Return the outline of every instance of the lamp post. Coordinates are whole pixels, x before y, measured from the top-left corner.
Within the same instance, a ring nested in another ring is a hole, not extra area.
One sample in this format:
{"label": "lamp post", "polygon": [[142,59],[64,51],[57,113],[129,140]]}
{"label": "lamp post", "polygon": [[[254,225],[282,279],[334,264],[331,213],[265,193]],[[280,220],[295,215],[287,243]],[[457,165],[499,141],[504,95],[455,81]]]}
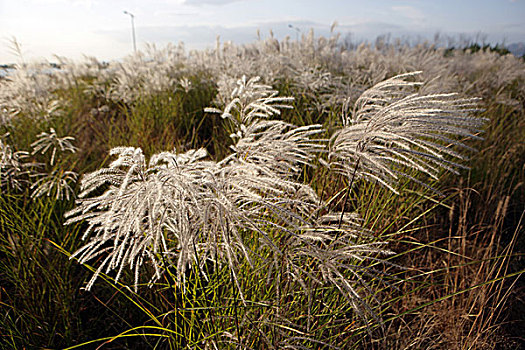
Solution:
{"label": "lamp post", "polygon": [[289,24],[288,27],[296,31],[296,40],[298,43],[299,39],[299,34],[301,31],[300,29],[296,27],[291,24]]}
{"label": "lamp post", "polygon": [[134,52],[136,52],[136,40],[135,35],[134,18],[135,16],[131,13],[127,11],[123,11],[125,15],[126,14],[129,15],[131,19],[132,34],[133,46]]}

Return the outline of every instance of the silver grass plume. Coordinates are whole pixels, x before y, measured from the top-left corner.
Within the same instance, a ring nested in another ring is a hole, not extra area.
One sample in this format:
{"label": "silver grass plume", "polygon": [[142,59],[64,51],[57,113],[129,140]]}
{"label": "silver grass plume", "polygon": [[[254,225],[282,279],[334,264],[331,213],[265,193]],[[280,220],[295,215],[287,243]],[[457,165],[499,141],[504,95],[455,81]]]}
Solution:
{"label": "silver grass plume", "polygon": [[235,124],[235,127],[240,130],[242,126],[248,125],[255,119],[266,119],[275,115],[280,115],[280,108],[289,109],[293,107],[287,103],[294,99],[291,97],[278,97],[278,91],[272,89],[270,86],[259,83],[261,77],[255,77],[248,79],[244,76],[237,81],[237,85],[231,93],[229,103],[225,106],[224,110],[213,108],[206,108],[207,112],[221,113],[222,118],[228,119]]}
{"label": "silver grass plume", "polygon": [[[177,282],[185,287],[185,271],[189,265],[214,261],[220,265],[226,263],[232,272],[233,279],[240,291],[236,270],[241,259],[250,262],[250,248],[246,245],[244,234],[251,231],[259,235],[264,245],[273,245],[262,228],[268,226],[270,216],[280,215],[282,222],[289,224],[300,219],[289,209],[284,207],[281,194],[285,191],[291,193],[295,183],[265,175],[254,165],[237,163],[233,157],[221,164],[200,160],[207,155],[205,150],[193,150],[181,155],[170,152],[165,152],[152,156],[148,166],[140,148],[114,148],[110,153],[119,157],[108,167],[85,175],[81,182],[82,188],[78,207],[67,213],[68,224],[84,220],[89,224],[84,239],[93,231],[94,235],[86,245],[73,254],[82,264],[103,253],[108,254],[86,287],[90,288],[100,273],[118,269],[116,280],[118,280],[124,267],[129,266],[136,271],[135,289],[137,285],[140,267],[146,258],[155,269],[154,281],[160,276],[163,267],[176,266]],[[92,198],[87,198],[93,191],[101,188],[107,188],[103,194]],[[301,202],[298,198],[285,202],[296,206]],[[316,201],[311,200],[309,206]]]}
{"label": "silver grass plume", "polygon": [[51,154],[50,165],[54,165],[55,163],[57,152],[69,152],[74,153],[78,150],[71,142],[75,140],[72,136],[58,137],[54,128],[50,128],[50,132],[43,132],[38,135],[36,141],[31,144],[31,146],[33,149],[32,153],[33,155],[37,153],[45,154],[47,151],[51,150]]}
{"label": "silver grass plume", "polygon": [[45,195],[49,197],[54,192],[56,200],[61,200],[65,197],[66,201],[74,196],[74,189],[72,185],[76,183],[78,175],[76,172],[63,169],[64,164],[61,164],[61,154],[65,152],[76,153],[77,149],[73,144],[74,138],[70,136],[58,137],[54,128],[50,128],[50,132],[43,132],[38,135],[36,140],[31,145],[33,149],[32,155],[39,153],[44,154],[51,150],[49,164],[52,168],[48,173],[44,172],[31,175],[40,178],[31,185],[32,192],[30,197],[35,198]]}
{"label": "silver grass plume", "polygon": [[[389,263],[382,258],[394,253],[386,248],[387,242],[378,241],[374,238],[373,233],[362,226],[363,221],[357,213],[329,213],[320,217],[315,221],[304,227],[298,233],[290,235],[286,243],[287,248],[286,252],[285,267],[286,273],[299,283],[304,291],[311,298],[312,287],[308,287],[308,280],[317,286],[330,285],[336,288],[360,317],[366,322],[372,317],[379,322],[379,317],[371,307],[371,302],[375,300],[373,291],[367,282],[372,278],[376,278],[381,281],[383,273],[379,267]],[[378,264],[378,269],[372,266]]]}
{"label": "silver grass plume", "polygon": [[37,198],[45,195],[49,197],[54,193],[57,200],[65,199],[69,201],[74,195],[74,189],[72,185],[77,182],[78,175],[75,171],[67,171],[60,169],[54,169],[48,174],[40,174],[42,177],[32,184],[30,188],[34,191],[31,194],[31,198]]}
{"label": "silver grass plume", "polygon": [[465,168],[460,163],[448,159],[466,160],[465,156],[450,147],[469,150],[473,149],[455,137],[479,139],[480,130],[486,119],[469,116],[473,112],[479,111],[476,98],[460,98],[454,93],[422,95],[407,92],[406,88],[413,88],[423,83],[413,82],[406,79],[419,75],[420,71],[396,76],[378,84],[363,93],[356,102],[351,116],[343,114],[343,127],[331,137],[329,157],[332,167],[353,180],[363,178],[369,181],[374,181],[397,193],[395,185],[401,176],[425,184],[411,176],[411,172],[416,171],[426,174],[429,178],[438,179],[439,171],[444,169],[457,173],[457,168]]}
{"label": "silver grass plume", "polygon": [[289,109],[294,108],[289,104],[294,98],[278,96],[278,92],[269,86],[258,83],[261,78],[257,77],[247,79],[244,75],[237,83],[236,87],[231,94],[231,99],[222,110],[214,108],[207,108],[206,112],[220,113],[223,119],[227,119],[233,132],[230,136],[235,143],[231,147],[234,153],[222,162],[228,162],[230,157],[236,158],[240,162],[249,163],[261,167],[261,171],[266,174],[273,174],[277,178],[289,177],[298,173],[301,165],[310,165],[316,153],[323,151],[324,147],[319,141],[312,138],[322,132],[321,125],[313,125],[298,127],[280,120],[269,120],[269,118],[282,114],[280,109]]}
{"label": "silver grass plume", "polygon": [[[209,112],[217,112],[230,123],[232,131],[231,137],[234,143],[231,148],[234,152],[219,163],[222,169],[231,174],[240,174],[251,177],[251,181],[255,186],[255,193],[263,194],[267,200],[281,203],[276,208],[293,208],[299,213],[305,215],[313,210],[313,203],[318,201],[317,196],[311,188],[296,181],[294,177],[301,169],[303,165],[310,165],[316,154],[322,151],[324,147],[319,141],[313,138],[322,132],[321,125],[313,125],[298,127],[280,120],[267,120],[281,114],[281,109],[289,109],[293,107],[288,104],[293,98],[278,96],[278,92],[269,86],[258,83],[261,78],[257,77],[248,79],[244,76],[237,81],[237,86],[231,94],[231,99],[222,110],[211,108],[205,109]],[[245,173],[237,173],[241,168]],[[283,216],[289,218],[290,214]]]}
{"label": "silver grass plume", "polygon": [[[85,289],[90,289],[100,272],[118,271],[115,280],[119,279],[124,267],[128,266],[135,271],[135,289],[137,288],[140,268],[145,259],[150,261],[155,270],[153,280],[160,277],[160,268],[169,257],[174,247],[170,246],[165,231],[170,228],[179,238],[193,235],[187,232],[195,232],[201,210],[201,182],[206,181],[208,168],[214,164],[198,160],[207,155],[204,150],[193,150],[181,155],[169,152],[164,152],[151,157],[148,165],[141,149],[130,147],[118,147],[111,150],[110,154],[118,156],[109,166],[84,176],[81,182],[82,190],[77,208],[67,213],[68,220],[66,224],[86,220],[89,226],[84,235],[83,240],[92,232],[95,234],[88,243],[73,254],[82,264],[103,253],[107,254]],[[103,194],[92,198],[87,198],[93,191],[100,188],[107,188]]]}
{"label": "silver grass plume", "polygon": [[4,189],[7,187],[19,190],[21,189],[23,184],[27,182],[27,175],[29,175],[32,167],[37,165],[23,160],[28,157],[28,153],[23,151],[15,151],[12,146],[6,143],[5,140],[10,134],[6,134],[0,137],[0,188]]}

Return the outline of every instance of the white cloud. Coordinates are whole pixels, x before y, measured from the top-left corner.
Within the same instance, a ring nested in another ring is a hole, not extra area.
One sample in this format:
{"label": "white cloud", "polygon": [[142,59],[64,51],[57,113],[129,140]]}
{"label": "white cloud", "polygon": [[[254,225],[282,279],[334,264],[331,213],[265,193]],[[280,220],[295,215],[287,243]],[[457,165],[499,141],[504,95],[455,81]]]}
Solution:
{"label": "white cloud", "polygon": [[188,5],[223,5],[235,2],[242,1],[240,0],[185,0],[184,3]]}
{"label": "white cloud", "polygon": [[[33,2],[36,4],[51,5],[62,4],[70,4],[76,6],[80,6],[88,8],[92,8],[94,5],[98,4],[98,0],[34,0]],[[31,3],[31,1],[28,2]]]}
{"label": "white cloud", "polygon": [[398,14],[411,20],[413,25],[414,24],[419,25],[424,24],[424,22],[426,18],[422,11],[412,6],[393,6],[392,9],[394,11]]}

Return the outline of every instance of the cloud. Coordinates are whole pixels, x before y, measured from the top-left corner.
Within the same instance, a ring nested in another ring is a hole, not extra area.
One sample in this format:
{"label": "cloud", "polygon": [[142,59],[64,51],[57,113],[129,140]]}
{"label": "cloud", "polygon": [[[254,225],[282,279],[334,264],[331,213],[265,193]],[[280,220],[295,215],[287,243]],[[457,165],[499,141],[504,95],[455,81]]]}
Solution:
{"label": "cloud", "polygon": [[242,0],[185,0],[184,4],[191,5],[223,5],[240,1]]}
{"label": "cloud", "polygon": [[34,0],[32,1],[36,4],[49,5],[58,5],[62,4],[62,5],[66,4],[88,8],[92,8],[100,2],[97,0]]}
{"label": "cloud", "polygon": [[391,23],[374,21],[365,21],[352,24],[339,25],[336,27],[336,31],[343,32],[351,32],[361,34],[370,34],[377,35],[400,31],[403,30],[403,27],[399,25]]}
{"label": "cloud", "polygon": [[[329,35],[329,26],[307,21],[275,21],[271,22],[252,23],[233,27],[221,25],[210,25],[140,26],[136,28],[137,41],[139,48],[145,43],[154,43],[161,45],[171,42],[172,43],[183,42],[188,49],[201,49],[214,46],[218,35],[220,38],[221,42],[231,41],[237,44],[249,43],[258,39],[258,30],[262,38],[268,38],[271,30],[275,37],[281,39],[287,36],[295,39],[296,32],[288,27],[289,23],[298,28],[302,34],[307,34],[310,28],[314,28],[316,35]],[[97,33],[113,40],[121,44],[128,44],[130,41],[130,35],[128,30],[111,30],[109,31],[97,31]]]}
{"label": "cloud", "polygon": [[521,30],[525,29],[525,23],[508,23],[503,25],[502,24],[502,28],[506,30]]}
{"label": "cloud", "polygon": [[411,20],[413,24],[419,25],[423,24],[426,18],[422,11],[412,6],[392,6],[392,10],[399,14],[400,15],[405,17]]}
{"label": "cloud", "polygon": [[[171,43],[183,42],[188,49],[201,49],[214,46],[218,35],[222,42],[231,41],[237,44],[249,43],[258,39],[258,31],[263,39],[270,36],[270,31],[280,40],[288,36],[294,41],[297,36],[307,35],[312,28],[316,36],[320,35],[326,37],[330,35],[330,25],[306,20],[279,20],[245,24],[237,26],[215,25],[182,25],[140,26],[136,28],[137,40],[140,49],[144,43],[154,43],[160,45]],[[402,26],[377,21],[338,25],[335,30],[344,36],[350,33],[357,40],[373,40],[379,35],[391,33],[396,37],[408,34]],[[99,31],[98,33],[109,37],[123,45],[128,45],[130,41],[129,31],[125,30],[117,31]],[[297,32],[289,27],[290,24],[300,32]]]}
{"label": "cloud", "polygon": [[186,12],[176,11],[156,11],[152,14],[155,16],[159,16],[160,15],[168,17],[179,17],[190,16],[194,16],[198,15],[198,12],[184,11]]}

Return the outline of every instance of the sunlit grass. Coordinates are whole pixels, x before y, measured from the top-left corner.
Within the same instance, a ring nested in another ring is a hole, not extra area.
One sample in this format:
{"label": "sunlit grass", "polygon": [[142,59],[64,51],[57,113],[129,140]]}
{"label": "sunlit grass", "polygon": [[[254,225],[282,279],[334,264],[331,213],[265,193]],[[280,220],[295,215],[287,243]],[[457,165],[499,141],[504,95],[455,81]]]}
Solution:
{"label": "sunlit grass", "polygon": [[[385,78],[416,69],[424,69],[423,79],[431,82],[420,92],[435,94],[457,90],[466,97],[483,97],[480,116],[489,120],[479,141],[458,140],[480,151],[469,153],[468,170],[461,170],[460,176],[439,173],[439,180],[422,180],[443,195],[402,178],[391,184],[399,195],[376,183],[362,181],[347,172],[342,176],[326,168],[326,153],[293,171],[298,184],[311,187],[318,197],[314,202],[324,209],[314,215],[358,213],[368,237],[355,243],[377,244],[386,242],[393,255],[371,255],[371,260],[348,259],[345,278],[363,278],[353,286],[361,299],[360,308],[334,285],[323,279],[318,256],[302,256],[298,266],[311,274],[298,278],[286,259],[295,256],[293,242],[275,223],[277,211],[268,205],[263,213],[267,220],[258,233],[244,227],[238,228],[250,258],[222,264],[211,252],[206,258],[193,252],[196,260],[182,272],[159,253],[155,256],[163,272],[158,280],[148,283],[156,268],[145,265],[134,292],[134,272],[124,269],[117,282],[115,272],[101,273],[90,292],[83,289],[106,256],[102,255],[80,264],[70,255],[86,243],[80,240],[88,225],[81,221],[65,226],[64,214],[75,207],[74,198],[58,201],[54,191],[31,200],[31,184],[37,178],[24,174],[21,189],[2,188],[0,211],[0,344],[5,348],[232,348],[274,349],[287,348],[497,348],[496,338],[507,336],[512,343],[512,328],[505,328],[506,307],[514,303],[523,270],[522,257],[523,237],[524,167],[523,81],[518,69],[524,64],[489,52],[470,55],[460,52],[445,58],[439,50],[398,48],[383,52],[363,47],[342,56],[331,44],[305,40],[296,46],[282,42],[279,54],[262,44],[257,52],[228,46],[210,55],[187,59],[173,48],[156,54],[151,61],[135,58],[126,63],[137,72],[119,71],[116,78],[94,64],[86,71],[71,69],[59,83],[28,75],[15,92],[36,86],[45,88],[11,99],[3,82],[0,105],[16,110],[8,123],[2,124],[0,134],[11,133],[6,140],[14,151],[29,151],[40,133],[55,129],[57,135],[74,137],[75,154],[63,153],[56,163],[49,153],[32,155],[28,160],[48,164],[40,169],[51,174],[54,168],[86,174],[110,165],[109,149],[121,146],[140,147],[147,158],[165,150],[180,154],[192,149],[207,148],[209,161],[219,162],[236,150],[246,162],[257,143],[246,140],[244,146],[228,136],[235,131],[221,115],[205,113],[203,108],[226,102],[228,81],[246,74],[259,75],[282,95],[294,97],[279,119],[297,126],[321,124],[317,139],[328,139],[340,127],[342,115],[353,116],[349,108],[362,92]],[[508,86],[469,63],[474,62],[508,76]],[[258,164],[265,172],[285,173],[285,168]],[[417,54],[427,54],[429,59],[418,67]],[[78,196],[79,188],[71,180],[72,198]],[[419,179],[414,171],[405,168],[407,176]],[[56,108],[44,101],[57,100]],[[101,188],[93,194],[102,195],[106,188]],[[276,247],[261,243],[269,239]],[[174,237],[167,243],[178,246]]]}

